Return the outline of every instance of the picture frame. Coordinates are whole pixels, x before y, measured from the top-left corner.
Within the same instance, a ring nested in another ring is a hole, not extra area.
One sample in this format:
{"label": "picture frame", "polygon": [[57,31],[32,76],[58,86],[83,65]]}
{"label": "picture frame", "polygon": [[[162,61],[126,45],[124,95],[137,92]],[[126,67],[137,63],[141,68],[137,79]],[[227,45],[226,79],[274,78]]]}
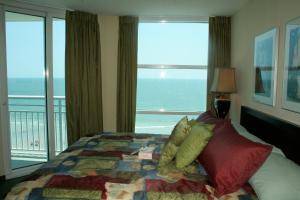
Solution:
{"label": "picture frame", "polygon": [[286,24],[285,41],[285,55],[284,68],[283,89],[283,99],[282,104],[283,108],[292,111],[300,113],[300,17],[297,18],[290,21]]}
{"label": "picture frame", "polygon": [[275,104],[276,91],[275,89],[276,85],[277,69],[278,45],[277,27],[270,30],[259,35],[255,37],[254,56],[254,95],[253,93],[254,100],[260,103],[272,106],[276,105]]}

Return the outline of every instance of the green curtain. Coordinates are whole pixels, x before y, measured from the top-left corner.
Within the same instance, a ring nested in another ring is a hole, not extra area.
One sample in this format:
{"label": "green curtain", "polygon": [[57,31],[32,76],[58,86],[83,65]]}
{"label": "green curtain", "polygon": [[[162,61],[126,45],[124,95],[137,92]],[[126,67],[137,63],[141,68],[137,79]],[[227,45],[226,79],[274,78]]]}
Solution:
{"label": "green curtain", "polygon": [[66,16],[66,98],[66,109],[68,137],[68,143],[71,144],[83,136],[90,135],[103,130],[102,99],[101,71],[100,48],[100,44],[99,27],[97,15],[87,13],[78,11],[67,11]]}
{"label": "green curtain", "polygon": [[218,16],[216,17],[209,17],[209,40],[208,55],[208,59],[207,92],[207,110],[210,110],[214,112],[213,104],[214,96],[210,91],[214,75],[214,69],[217,67],[230,67],[231,61],[231,17],[224,17]]}
{"label": "green curtain", "polygon": [[129,16],[123,16],[119,18],[119,35],[118,58],[118,71],[117,94],[117,132],[133,132],[135,127],[136,103],[137,72],[137,49],[138,27],[138,18]]}

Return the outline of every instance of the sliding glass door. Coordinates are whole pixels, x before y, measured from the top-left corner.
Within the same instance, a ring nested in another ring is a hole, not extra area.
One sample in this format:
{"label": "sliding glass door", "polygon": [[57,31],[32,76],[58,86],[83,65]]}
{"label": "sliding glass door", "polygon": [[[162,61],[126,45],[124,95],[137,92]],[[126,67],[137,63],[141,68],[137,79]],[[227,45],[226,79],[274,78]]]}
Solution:
{"label": "sliding glass door", "polygon": [[64,13],[49,11],[45,8],[41,8],[35,11],[29,8],[19,8],[4,6],[0,2],[0,50],[1,54],[0,65],[0,125],[1,123],[0,135],[4,153],[6,177],[13,177],[29,173],[40,164],[47,161],[52,158],[67,147],[65,97],[65,26]]}
{"label": "sliding glass door", "polygon": [[48,160],[47,123],[46,96],[45,57],[45,18],[37,16],[30,15],[11,12],[5,12],[6,45],[7,67],[8,104],[9,117],[11,156],[11,168],[14,169],[25,167],[39,163],[44,162]]}

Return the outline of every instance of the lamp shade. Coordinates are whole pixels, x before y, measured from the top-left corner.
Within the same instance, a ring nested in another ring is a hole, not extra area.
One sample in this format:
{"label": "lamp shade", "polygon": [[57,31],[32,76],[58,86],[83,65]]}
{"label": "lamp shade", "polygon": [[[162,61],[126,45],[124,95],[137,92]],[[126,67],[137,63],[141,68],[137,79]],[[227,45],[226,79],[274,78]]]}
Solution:
{"label": "lamp shade", "polygon": [[214,77],[210,91],[212,92],[225,93],[232,93],[236,92],[235,75],[235,69],[233,68],[215,68]]}

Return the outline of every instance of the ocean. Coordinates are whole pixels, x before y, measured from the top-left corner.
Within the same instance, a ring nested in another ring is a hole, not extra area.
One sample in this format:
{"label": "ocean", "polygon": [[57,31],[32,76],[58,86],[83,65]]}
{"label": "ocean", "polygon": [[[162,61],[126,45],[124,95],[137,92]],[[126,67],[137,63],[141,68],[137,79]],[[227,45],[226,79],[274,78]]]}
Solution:
{"label": "ocean", "polygon": [[[12,149],[19,150],[44,150],[47,143],[46,124],[46,114],[45,83],[43,79],[33,78],[9,78],[8,84],[10,120],[11,140]],[[145,78],[143,79],[138,79],[137,92],[137,111],[178,111],[191,112],[204,111],[206,106],[206,81],[199,79],[154,79]],[[176,123],[184,115],[136,114],[136,133],[142,133],[169,134]],[[63,150],[66,146],[66,128],[65,105],[64,97],[65,91],[64,79],[57,77],[54,81],[54,109],[56,141],[57,151]],[[198,115],[192,115],[188,118],[194,118]]]}
{"label": "ocean", "polygon": [[[206,98],[206,81],[197,79],[139,79],[137,87],[137,110],[148,111],[184,111],[188,112],[203,111],[206,107],[206,101],[203,100]],[[8,81],[8,94],[11,96],[15,95],[30,96],[45,96],[45,84],[43,79],[33,78],[10,78]],[[63,78],[56,78],[54,81],[54,96],[65,96],[65,86]],[[29,104],[35,104],[35,101],[30,100]],[[38,105],[43,105],[41,100]],[[11,102],[16,102],[16,100],[12,100]]]}
{"label": "ocean", "polygon": [[[206,80],[198,79],[138,79],[137,90],[137,111],[158,111],[191,112],[200,112],[206,110],[206,86],[207,88]],[[170,134],[174,126],[184,115],[154,115],[136,114],[136,132],[147,133]],[[194,118],[198,115],[190,115],[189,118]]]}

